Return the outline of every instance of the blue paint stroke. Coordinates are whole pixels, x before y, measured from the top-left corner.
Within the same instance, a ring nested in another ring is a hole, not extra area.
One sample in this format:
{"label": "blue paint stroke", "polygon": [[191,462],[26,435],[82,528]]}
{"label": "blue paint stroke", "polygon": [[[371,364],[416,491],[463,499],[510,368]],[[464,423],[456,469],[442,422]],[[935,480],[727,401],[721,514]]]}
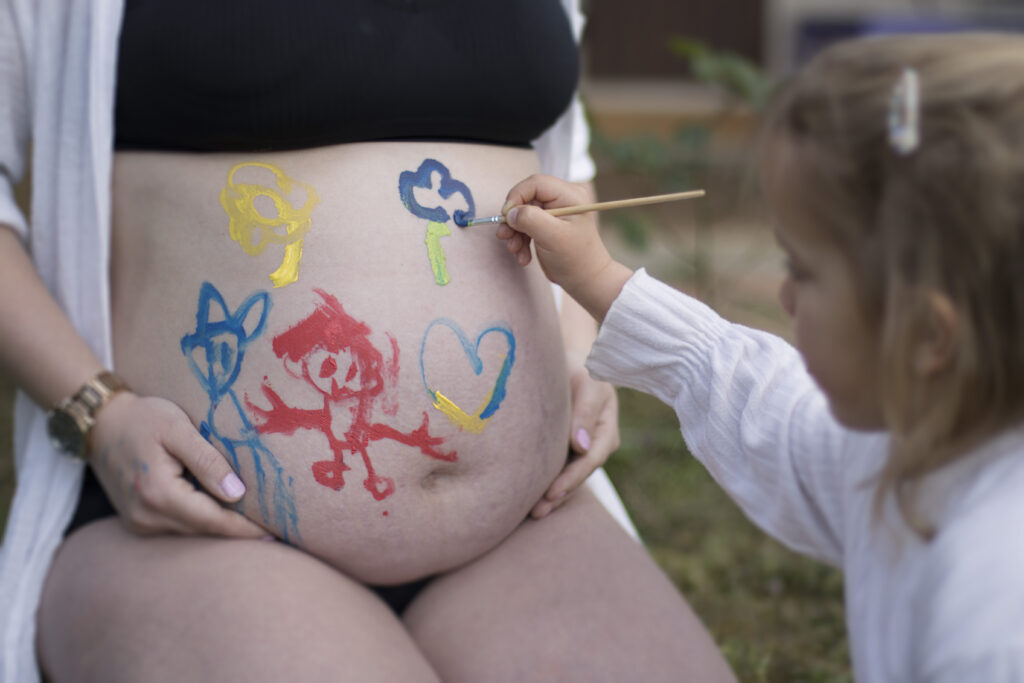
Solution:
{"label": "blue paint stroke", "polygon": [[[467,185],[453,178],[447,167],[437,160],[428,158],[424,160],[416,171],[403,171],[399,178],[399,189],[401,200],[408,210],[417,216],[434,222],[443,223],[451,219],[458,225],[464,226],[475,217],[475,205],[472,194]],[[429,208],[421,206],[415,199],[414,188],[433,189],[432,180],[432,173],[438,173],[441,177],[438,193],[442,199],[446,200],[457,194],[462,195],[468,206],[467,210],[455,210],[451,216],[443,206]]]}
{"label": "blue paint stroke", "polygon": [[[256,429],[248,419],[233,388],[239,374],[247,346],[263,333],[271,301],[268,293],[263,291],[253,294],[232,314],[220,292],[210,282],[203,282],[199,293],[195,331],[181,338],[181,348],[189,363],[192,373],[202,386],[210,400],[207,416],[200,426],[200,432],[210,443],[219,443],[229,455],[237,472],[239,468],[238,450],[242,448],[249,448],[257,480],[257,494],[263,520],[280,531],[282,539],[287,542],[299,541],[297,513],[291,491],[291,481],[285,485],[282,469],[273,453],[263,444]],[[234,407],[242,424],[238,437],[229,437],[218,430],[214,418],[216,410],[226,397]],[[265,462],[274,473],[273,506],[273,523],[268,508]],[[258,313],[258,320],[248,331],[245,324],[255,309]],[[202,367],[195,357],[197,348],[205,353],[205,361]],[[215,311],[211,320],[211,305]]]}
{"label": "blue paint stroke", "polygon": [[431,322],[424,334],[420,354],[420,364],[422,381],[433,401],[437,401],[436,392],[428,384],[425,367],[425,353],[427,340],[432,329],[439,324],[446,327],[455,334],[475,374],[479,377],[483,370],[483,364],[479,354],[479,349],[483,340],[488,334],[497,333],[505,336],[508,343],[508,352],[503,361],[489,400],[476,417],[486,420],[496,412],[505,398],[507,380],[515,360],[516,343],[514,335],[508,327],[500,324],[493,325],[480,333],[474,342],[469,339],[458,324],[449,319],[439,318]]}

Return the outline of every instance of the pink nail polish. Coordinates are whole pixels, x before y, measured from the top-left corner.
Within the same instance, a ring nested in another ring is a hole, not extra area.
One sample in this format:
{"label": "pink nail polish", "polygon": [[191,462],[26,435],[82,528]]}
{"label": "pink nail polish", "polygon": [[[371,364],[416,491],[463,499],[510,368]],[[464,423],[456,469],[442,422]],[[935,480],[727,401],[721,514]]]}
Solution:
{"label": "pink nail polish", "polygon": [[581,428],[576,432],[576,439],[578,443],[585,451],[589,450],[591,444],[590,437],[588,433],[585,429]]}
{"label": "pink nail polish", "polygon": [[246,490],[245,485],[235,473],[231,472],[220,481],[219,485],[223,493],[230,498],[234,499],[243,495]]}

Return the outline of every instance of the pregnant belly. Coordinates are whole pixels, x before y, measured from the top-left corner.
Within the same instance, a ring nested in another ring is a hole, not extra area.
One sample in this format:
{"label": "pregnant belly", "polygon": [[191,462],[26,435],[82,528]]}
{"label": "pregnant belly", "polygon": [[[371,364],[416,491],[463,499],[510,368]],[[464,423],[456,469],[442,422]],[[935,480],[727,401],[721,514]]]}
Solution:
{"label": "pregnant belly", "polygon": [[498,213],[509,186],[537,169],[533,153],[525,150],[443,143],[375,143],[246,156],[121,152],[115,157],[112,289],[115,367],[139,393],[164,396],[178,403],[240,473],[248,488],[239,510],[271,532],[364,581],[381,584],[406,581],[463,564],[495,546],[518,525],[563,465],[568,441],[568,397],[561,339],[549,285],[536,267],[520,269],[493,236],[493,228],[458,229],[456,216]]}

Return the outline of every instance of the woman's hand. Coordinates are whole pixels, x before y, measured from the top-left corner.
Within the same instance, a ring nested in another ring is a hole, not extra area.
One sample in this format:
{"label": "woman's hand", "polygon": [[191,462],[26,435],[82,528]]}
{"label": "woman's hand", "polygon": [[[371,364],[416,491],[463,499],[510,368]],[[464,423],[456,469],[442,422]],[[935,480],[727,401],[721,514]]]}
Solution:
{"label": "woman's hand", "polygon": [[[142,535],[166,533],[199,534],[247,538],[266,537],[266,531],[236,511],[223,507],[219,501],[236,503],[246,491],[244,485],[231,468],[224,456],[202,437],[182,410],[170,401],[153,397],[140,397],[130,392],[121,392],[112,398],[99,412],[91,434],[90,464],[125,524],[133,532]],[[192,474],[204,490],[197,489],[184,475],[186,470]]]}
{"label": "woman's hand", "polygon": [[582,485],[589,475],[604,464],[610,455],[620,444],[617,393],[611,384],[594,380],[584,366],[585,355],[568,353],[572,410],[571,425],[570,457],[566,466],[530,513],[535,518],[542,518],[566,501],[570,493]]}

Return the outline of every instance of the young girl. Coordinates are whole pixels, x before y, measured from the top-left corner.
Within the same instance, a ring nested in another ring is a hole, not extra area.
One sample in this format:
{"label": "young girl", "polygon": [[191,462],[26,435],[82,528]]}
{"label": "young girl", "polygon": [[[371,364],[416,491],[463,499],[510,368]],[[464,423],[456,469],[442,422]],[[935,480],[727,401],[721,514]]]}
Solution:
{"label": "young girl", "polygon": [[532,177],[511,189],[506,222],[498,232],[522,263],[529,262],[531,237],[544,271],[604,323],[587,363],[594,376],[653,394],[675,408],[689,449],[757,524],[796,550],[844,568],[853,667],[858,681],[1021,681],[1024,673],[1024,39],[1006,34],[863,38],[824,51],[780,93],[768,115],[762,173],[779,243],[788,260],[780,301],[795,323],[795,348],[774,336],[726,322],[705,305],[613,260],[599,239],[592,217],[555,218],[528,203],[550,208],[582,201],[574,187],[547,177]]}

